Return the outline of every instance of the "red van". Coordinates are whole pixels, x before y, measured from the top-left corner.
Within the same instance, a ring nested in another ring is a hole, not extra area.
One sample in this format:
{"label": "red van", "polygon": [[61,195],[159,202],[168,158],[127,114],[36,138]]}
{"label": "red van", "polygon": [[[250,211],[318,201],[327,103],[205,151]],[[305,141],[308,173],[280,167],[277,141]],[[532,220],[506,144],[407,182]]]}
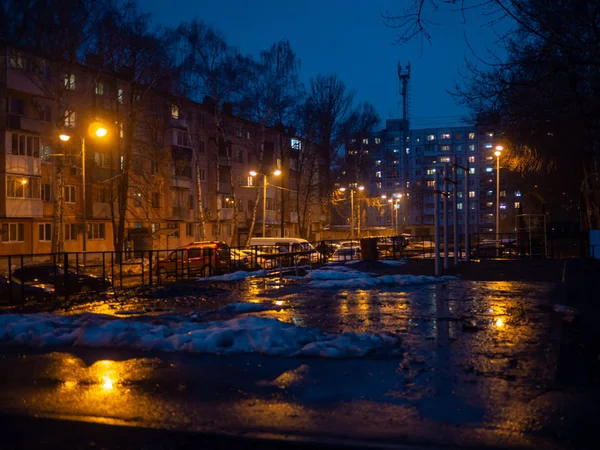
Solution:
{"label": "red van", "polygon": [[229,247],[225,242],[219,241],[197,241],[176,249],[171,252],[168,256],[158,261],[155,269],[155,273],[162,281],[168,277],[182,277],[184,278],[198,276],[208,276],[223,273],[229,269],[230,263],[230,251]]}

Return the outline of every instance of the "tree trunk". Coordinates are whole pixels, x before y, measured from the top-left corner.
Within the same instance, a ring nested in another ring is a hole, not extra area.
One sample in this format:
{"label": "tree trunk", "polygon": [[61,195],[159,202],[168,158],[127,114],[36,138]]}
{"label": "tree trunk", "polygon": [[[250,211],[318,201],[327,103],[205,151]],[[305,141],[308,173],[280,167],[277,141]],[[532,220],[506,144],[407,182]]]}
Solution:
{"label": "tree trunk", "polygon": [[[245,245],[248,246],[251,239],[254,233],[254,229],[256,222],[257,211],[262,190],[261,186],[257,186],[257,190],[254,203],[252,214],[251,222],[247,239]],[[258,164],[261,170],[264,171],[263,163],[264,147],[264,123],[260,123],[259,140],[259,153]],[[264,198],[263,201],[267,201]],[[263,222],[265,219],[263,216]]]}
{"label": "tree trunk", "polygon": [[194,232],[195,237],[196,235],[196,240],[205,240],[206,238],[205,222],[204,211],[204,206],[202,202],[202,190],[200,176],[200,165],[197,158],[196,160],[196,172],[197,194],[197,206],[198,210],[197,215],[199,222],[195,231]]}

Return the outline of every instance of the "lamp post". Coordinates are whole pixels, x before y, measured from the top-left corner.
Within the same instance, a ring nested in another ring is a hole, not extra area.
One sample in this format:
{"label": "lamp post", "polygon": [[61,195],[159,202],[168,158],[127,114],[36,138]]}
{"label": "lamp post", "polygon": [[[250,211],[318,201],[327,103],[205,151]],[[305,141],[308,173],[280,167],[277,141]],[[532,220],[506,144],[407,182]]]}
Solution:
{"label": "lamp post", "polygon": [[[355,221],[354,216],[354,194],[355,188],[350,186],[349,191],[350,189],[351,207],[351,225],[350,223],[351,240],[355,239],[354,238],[354,225]],[[359,186],[356,188],[360,191],[364,190],[364,186]],[[345,192],[346,188],[344,187],[339,188],[340,192]],[[360,234],[360,222],[359,223],[359,236]],[[360,217],[359,216],[359,221],[360,221]]]}
{"label": "lamp post", "polygon": [[[262,173],[263,179],[263,209],[262,220],[262,237],[266,237],[266,201],[267,187],[268,183],[267,179],[268,173]],[[271,175],[278,176],[282,174],[281,170],[277,170],[273,171]],[[259,173],[255,171],[250,171],[250,175],[254,177]]]}
{"label": "lamp post", "polygon": [[396,226],[395,230],[397,236],[398,235],[399,235],[400,228],[399,221],[399,215],[401,219],[402,217],[403,216],[399,214],[399,211],[401,207],[401,200],[403,195],[402,194],[398,194],[398,198],[396,198],[395,203]]}
{"label": "lamp post", "polygon": [[[82,169],[82,217],[83,233],[82,250],[84,254],[84,263],[85,261],[85,254],[87,250],[87,237],[86,214],[86,153],[85,136],[81,136],[81,147]],[[108,134],[107,128],[96,122],[89,126],[89,130],[90,134],[99,138],[103,138]],[[59,139],[64,142],[70,141],[71,135],[63,133],[59,135]]]}
{"label": "lamp post", "polygon": [[500,170],[500,159],[501,153],[504,147],[498,144],[494,153],[497,159],[496,187],[496,245],[499,250],[500,230]]}

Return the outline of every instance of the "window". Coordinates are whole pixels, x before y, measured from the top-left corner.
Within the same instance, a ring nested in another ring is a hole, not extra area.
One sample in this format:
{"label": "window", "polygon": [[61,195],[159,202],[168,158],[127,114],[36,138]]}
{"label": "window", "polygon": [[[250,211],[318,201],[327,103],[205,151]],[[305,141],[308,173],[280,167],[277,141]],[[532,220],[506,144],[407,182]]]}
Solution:
{"label": "window", "polygon": [[13,68],[20,69],[24,69],[26,64],[26,60],[21,52],[19,52],[13,49],[12,51],[11,49],[10,60],[10,67]]}
{"label": "window", "polygon": [[152,160],[151,163],[150,171],[152,175],[156,175],[158,172],[158,164],[156,161]]}
{"label": "window", "polygon": [[242,129],[241,127],[237,127],[236,134],[236,135],[238,138],[242,138]]}
{"label": "window", "polygon": [[65,89],[73,91],[75,90],[76,83],[75,80],[75,74],[71,73],[66,73],[65,72],[63,82],[64,80],[64,85]]}
{"label": "window", "polygon": [[487,143],[483,146],[487,149],[491,149],[493,148],[493,144],[489,143]]}
{"label": "window", "polygon": [[456,141],[457,140],[462,140],[463,138],[463,137],[462,133],[456,133],[454,137]]}
{"label": "window", "polygon": [[198,125],[199,127],[203,127],[205,122],[204,115],[205,114],[199,113],[198,114]]}
{"label": "window", "polygon": [[469,170],[469,174],[475,174],[475,168],[470,168]]}
{"label": "window", "polygon": [[254,208],[254,201],[251,199],[249,199],[248,202],[248,206],[247,210],[250,211],[252,211]]}
{"label": "window", "polygon": [[105,224],[103,223],[93,223],[91,224],[87,224],[87,237],[88,239],[99,240],[104,240],[105,238]]}
{"label": "window", "polygon": [[9,242],[24,242],[24,223],[11,223],[5,224],[2,227],[3,232],[2,239]]}
{"label": "window", "polygon": [[375,163],[376,166],[380,166],[382,162],[381,160],[376,160]]}
{"label": "window", "polygon": [[475,145],[473,144],[469,144],[468,148],[470,152],[471,151],[475,151]]}
{"label": "window", "polygon": [[42,105],[39,111],[41,121],[47,123],[51,123],[52,121],[52,106],[50,105]]}
{"label": "window", "polygon": [[455,145],[455,152],[459,152],[462,151],[462,145]]}
{"label": "window", "polygon": [[451,134],[449,133],[441,133],[440,135],[440,139],[451,139]]}
{"label": "window", "polygon": [[431,169],[427,169],[427,175],[431,175],[435,174],[436,170],[435,168]]}
{"label": "window", "polygon": [[124,102],[124,91],[122,88],[118,88],[117,93],[117,101],[119,104],[123,104]]}
{"label": "window", "polygon": [[405,147],[405,152],[407,155],[410,154],[410,149],[408,146],[406,149]]}
{"label": "window", "polygon": [[450,161],[450,157],[446,156],[447,157],[442,157],[440,158],[440,162],[445,163],[449,163]]}
{"label": "window", "polygon": [[136,192],[133,196],[134,203],[134,207],[141,207],[142,205],[142,195],[140,192]]}
{"label": "window", "polygon": [[193,237],[194,233],[194,224],[192,223],[186,223],[186,236],[189,237]]}
{"label": "window", "polygon": [[368,145],[369,143],[369,139],[367,138],[363,138],[362,143]]}
{"label": "window", "polygon": [[201,140],[200,142],[199,140],[199,153],[205,154],[205,142]]}
{"label": "window", "polygon": [[488,167],[484,170],[488,173],[489,173],[493,172],[493,168],[492,167]]}
{"label": "window", "polygon": [[66,185],[64,188],[64,202],[67,203],[76,203],[76,186],[72,185]]}
{"label": "window", "polygon": [[39,241],[51,241],[52,239],[52,225],[49,223],[42,223],[38,225],[38,233]]}
{"label": "window", "polygon": [[382,176],[382,172],[380,171],[376,171],[375,174],[376,178],[381,178]]}
{"label": "window", "polygon": [[201,182],[205,182],[206,180],[206,169],[202,168],[200,168],[199,171],[199,177]]}
{"label": "window", "polygon": [[442,145],[441,147],[440,145],[440,150],[443,151],[450,151],[451,147],[452,146],[446,145]]}
{"label": "window", "polygon": [[243,157],[243,150],[241,149],[237,149],[237,157],[236,155],[237,162],[243,162],[244,158]]}
{"label": "window", "polygon": [[119,124],[119,136],[122,140],[124,137],[124,124],[125,123],[121,122]]}
{"label": "window", "polygon": [[77,240],[78,228],[77,224],[72,223],[70,224],[65,224],[64,227],[64,237],[65,241],[72,241]]}
{"label": "window", "polygon": [[23,99],[13,97],[9,97],[9,111],[10,113],[19,115],[24,116],[25,114],[25,103]]}
{"label": "window", "polygon": [[518,201],[514,202],[514,207],[515,209],[519,209],[520,207],[520,203],[521,202]]}
{"label": "window", "polygon": [[11,133],[11,151],[13,155],[40,157],[40,152],[39,137],[35,136],[29,136],[15,133]]}
{"label": "window", "polygon": [[462,198],[463,196],[463,192],[458,192],[457,195],[458,198]]}
{"label": "window", "polygon": [[378,189],[382,189],[382,184],[381,182],[377,182],[376,184],[376,188]]}
{"label": "window", "polygon": [[521,197],[521,195],[522,195],[520,191],[515,191],[514,195],[516,196],[514,197]]}
{"label": "window", "polygon": [[475,156],[470,156],[469,155],[468,160],[470,163],[474,163],[475,161]]}
{"label": "window", "polygon": [[174,119],[179,119],[180,114],[179,113],[179,108],[177,105],[173,104],[171,104],[171,117]]}
{"label": "window", "polygon": [[40,199],[40,179],[38,178],[18,176],[7,176],[7,192],[6,196],[12,198],[27,198]]}
{"label": "window", "polygon": [[469,191],[469,198],[475,198],[476,194],[475,191]]}
{"label": "window", "polygon": [[435,181],[433,180],[428,180],[427,183],[427,187],[435,187]]}
{"label": "window", "polygon": [[500,197],[506,197],[506,192],[505,190],[501,190],[500,193]]}
{"label": "window", "polygon": [[41,199],[46,202],[51,202],[52,200],[52,188],[50,184],[42,184],[41,191]]}
{"label": "window", "polygon": [[301,150],[302,146],[302,144],[300,140],[296,138],[291,138],[290,144],[293,149]]}
{"label": "window", "polygon": [[96,95],[103,96],[104,94],[104,84],[101,82],[96,82],[95,87],[95,93]]}
{"label": "window", "polygon": [[489,208],[493,206],[493,202],[487,202],[486,204],[486,208],[487,207]]}
{"label": "window", "polygon": [[463,203],[457,203],[457,208],[458,210],[462,210],[463,208]]}
{"label": "window", "polygon": [[475,134],[474,132],[470,132],[468,135],[468,139],[470,140],[474,140],[475,138]]}
{"label": "window", "polygon": [[430,134],[432,135],[427,135],[427,138],[426,136],[427,141],[431,141],[435,140],[435,135]]}
{"label": "window", "polygon": [[381,143],[381,139],[379,138],[374,138],[374,143],[378,145]]}
{"label": "window", "polygon": [[246,138],[247,140],[251,139],[251,133],[249,130],[246,134]]}
{"label": "window", "polygon": [[66,110],[64,114],[64,126],[68,128],[72,128],[76,127],[77,123],[77,115],[75,111],[71,110]]}
{"label": "window", "polygon": [[160,193],[158,192],[152,192],[152,208],[160,208]]}
{"label": "window", "polygon": [[176,143],[178,146],[191,148],[190,137],[188,132],[183,130],[177,130],[176,133]]}

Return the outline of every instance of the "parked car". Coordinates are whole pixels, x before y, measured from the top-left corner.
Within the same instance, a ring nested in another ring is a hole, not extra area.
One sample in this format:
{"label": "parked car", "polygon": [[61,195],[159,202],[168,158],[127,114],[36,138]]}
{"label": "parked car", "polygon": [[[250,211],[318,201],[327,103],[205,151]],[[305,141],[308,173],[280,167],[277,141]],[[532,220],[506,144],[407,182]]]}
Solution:
{"label": "parked car", "polygon": [[355,260],[361,260],[361,254],[360,247],[341,247],[336,250],[331,257],[329,261],[341,262]]}
{"label": "parked car", "polygon": [[21,283],[17,278],[13,277],[9,280],[8,276],[0,275],[0,302],[11,302],[15,303],[23,301],[46,301],[51,299],[54,295],[55,290],[53,285],[48,284],[26,285]]}
{"label": "parked car", "polygon": [[67,290],[70,295],[75,294],[93,292],[102,292],[109,288],[111,284],[109,280],[91,275],[79,274],[70,269],[65,273],[63,266],[48,263],[19,267],[13,271],[12,276],[16,278],[25,284],[36,286],[41,284],[54,286],[56,293],[60,295],[65,295]]}
{"label": "parked car", "polygon": [[[251,238],[249,244],[249,250],[257,249],[264,253],[265,265],[269,265],[266,260],[272,259],[270,266],[277,267],[281,261],[285,267],[295,264],[301,264],[316,263],[322,261],[322,256],[306,239],[281,237],[267,238],[258,237],[256,238]],[[276,255],[283,253],[293,253],[288,257],[285,256],[281,257]]]}
{"label": "parked car", "polygon": [[166,257],[157,261],[155,269],[155,273],[160,279],[164,279],[170,276],[206,276],[226,272],[230,266],[230,248],[225,242],[219,241],[197,241],[181,247],[174,250]]}
{"label": "parked car", "polygon": [[247,251],[236,249],[230,249],[231,268],[237,270],[245,270],[247,271],[253,269],[252,262],[252,256]]}

